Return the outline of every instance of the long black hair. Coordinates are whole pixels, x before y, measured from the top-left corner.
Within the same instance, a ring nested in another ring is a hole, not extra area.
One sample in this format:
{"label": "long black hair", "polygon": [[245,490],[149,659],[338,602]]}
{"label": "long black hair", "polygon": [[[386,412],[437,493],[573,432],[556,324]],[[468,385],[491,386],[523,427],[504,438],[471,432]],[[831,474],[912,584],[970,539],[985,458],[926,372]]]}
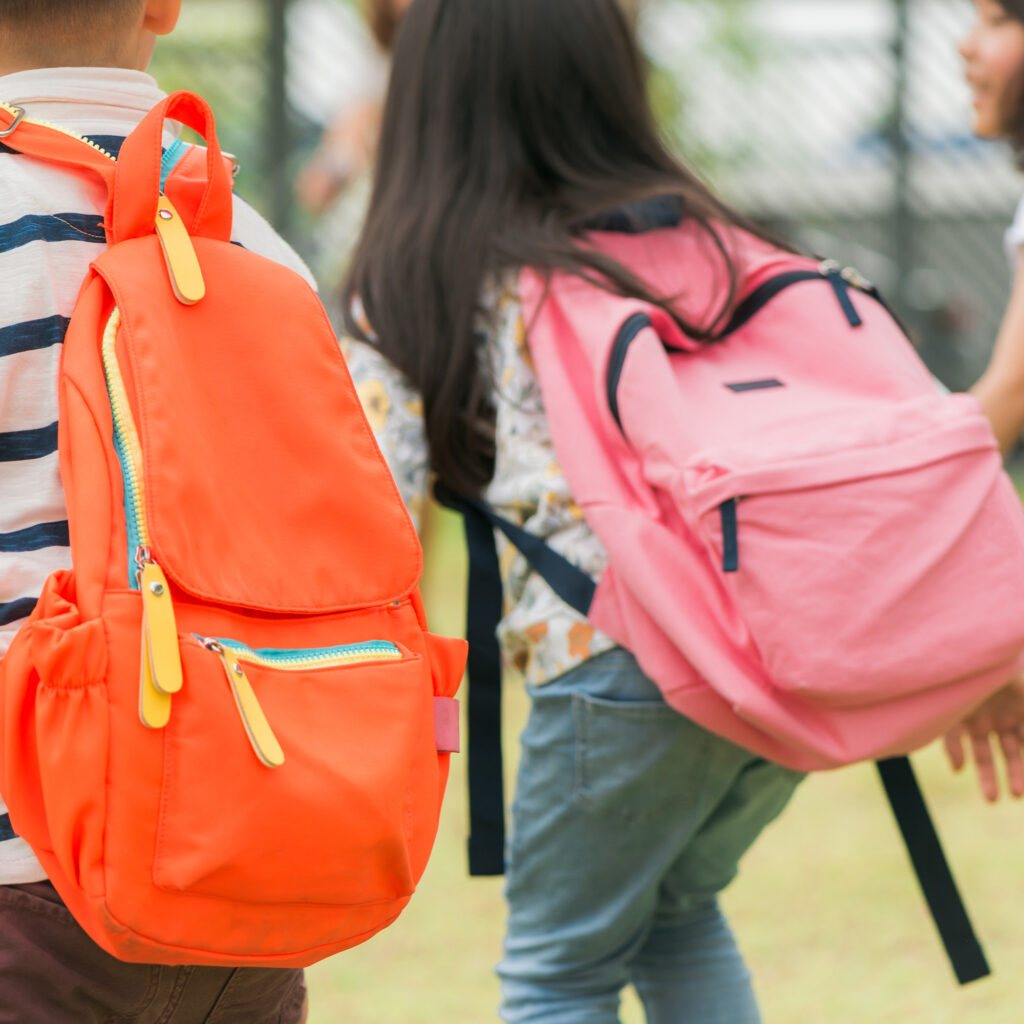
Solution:
{"label": "long black hair", "polygon": [[[353,295],[360,298],[377,347],[422,394],[432,468],[444,483],[461,493],[478,494],[493,470],[493,387],[484,369],[475,332],[484,282],[499,271],[526,266],[580,273],[617,292],[659,302],[629,270],[578,243],[593,218],[605,211],[658,198],[675,202],[683,215],[706,227],[725,257],[734,289],[736,274],[713,224],[746,224],[668,151],[659,134],[646,95],[646,69],[630,25],[617,0],[413,0],[397,33],[391,79],[383,118],[376,176],[368,214],[344,284],[345,308]],[[349,309],[346,328],[357,336],[367,337]],[[704,338],[706,330],[681,322],[687,333]]]}

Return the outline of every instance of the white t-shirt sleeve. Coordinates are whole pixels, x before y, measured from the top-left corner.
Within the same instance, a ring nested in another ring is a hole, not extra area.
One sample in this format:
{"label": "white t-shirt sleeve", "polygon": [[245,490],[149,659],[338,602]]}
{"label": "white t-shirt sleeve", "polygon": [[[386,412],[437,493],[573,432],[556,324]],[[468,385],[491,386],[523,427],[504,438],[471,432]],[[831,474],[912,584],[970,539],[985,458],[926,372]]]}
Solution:
{"label": "white t-shirt sleeve", "polygon": [[1018,205],[1012,222],[1004,235],[1004,245],[1011,268],[1015,268],[1019,260],[1021,247],[1024,246],[1024,197]]}
{"label": "white t-shirt sleeve", "polygon": [[317,291],[317,285],[313,275],[302,259],[256,210],[235,194],[233,213],[232,240],[246,248],[285,266],[299,274]]}
{"label": "white t-shirt sleeve", "polygon": [[383,97],[386,90],[389,70],[388,62],[370,35],[365,20],[355,6],[331,0],[294,0],[288,12],[288,97],[292,106],[300,115],[321,126],[329,125],[345,108]]}

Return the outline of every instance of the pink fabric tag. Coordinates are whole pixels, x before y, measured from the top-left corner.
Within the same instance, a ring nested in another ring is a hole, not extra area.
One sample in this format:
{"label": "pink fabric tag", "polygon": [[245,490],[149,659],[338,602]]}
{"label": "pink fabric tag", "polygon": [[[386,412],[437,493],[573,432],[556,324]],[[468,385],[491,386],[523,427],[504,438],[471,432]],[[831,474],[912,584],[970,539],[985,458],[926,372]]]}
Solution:
{"label": "pink fabric tag", "polygon": [[460,736],[459,703],[457,699],[448,697],[434,697],[434,721],[437,752],[460,752]]}

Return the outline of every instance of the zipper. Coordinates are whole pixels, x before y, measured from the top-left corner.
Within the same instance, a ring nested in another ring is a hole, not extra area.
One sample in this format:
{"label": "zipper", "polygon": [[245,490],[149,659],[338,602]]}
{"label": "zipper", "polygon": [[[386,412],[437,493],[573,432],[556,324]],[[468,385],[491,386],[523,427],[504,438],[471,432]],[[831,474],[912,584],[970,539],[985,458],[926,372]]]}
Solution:
{"label": "zipper", "polygon": [[87,145],[114,163],[115,157],[96,143],[84,136],[64,127],[45,121],[25,116],[23,108],[14,106],[0,100],[0,108],[12,115],[16,122],[40,126],[63,134]]}
{"label": "zipper", "polygon": [[840,264],[833,260],[825,260],[819,266],[819,272],[828,280],[845,315],[851,327],[860,327],[863,323],[850,298],[849,289],[852,283],[851,276],[844,272]]}
{"label": "zipper", "polygon": [[653,326],[648,314],[638,313],[630,316],[621,326],[614,340],[610,356],[606,380],[607,399],[610,411],[620,431],[624,433],[617,398],[617,389],[629,347],[640,331],[647,327]]}
{"label": "zipper", "polygon": [[[105,327],[102,343],[102,357],[114,425],[114,444],[122,472],[128,552],[129,586],[140,591],[143,605],[140,674],[139,715],[143,724],[150,728],[163,728],[169,720],[172,695],[180,691],[183,680],[174,611],[167,580],[162,570],[151,557],[144,502],[141,447],[116,357],[115,344],[121,313],[115,308]],[[26,116],[23,108],[0,101],[0,107],[14,118],[10,131],[21,123],[32,124],[62,134],[88,146],[112,162],[116,162],[113,155],[90,139],[60,125]],[[168,256],[168,267],[173,283],[175,276],[172,257]],[[173,263],[181,262],[175,251]]]}
{"label": "zipper", "polygon": [[116,307],[107,322],[102,341],[102,358],[113,419],[115,449],[122,471],[126,523],[128,542],[129,585],[138,590],[138,576],[141,566],[148,557],[150,539],[144,511],[144,486],[142,476],[142,451],[129,403],[127,393],[117,360],[115,345],[120,322],[120,311]]}
{"label": "zipper", "polygon": [[[864,323],[849,297],[849,289],[853,288],[876,299],[888,310],[872,284],[851,267],[844,268],[835,260],[823,260],[815,269],[797,270],[782,273],[771,278],[756,289],[739,304],[729,322],[719,334],[719,338],[724,338],[744,325],[769,302],[788,287],[805,281],[825,279],[831,286],[838,302],[851,327],[860,327]],[[739,569],[737,505],[740,498],[736,497],[723,502],[719,507],[722,536],[722,572],[735,574]],[[763,382],[767,387],[771,382]]]}
{"label": "zipper", "polygon": [[160,187],[162,191],[170,174],[184,156],[187,149],[186,145],[180,138],[176,138],[164,152],[161,159],[160,180]]}
{"label": "zipper", "polygon": [[200,643],[215,643],[228,648],[244,661],[263,667],[287,670],[298,670],[386,660],[400,660],[404,655],[400,647],[390,641],[366,641],[354,644],[304,649],[254,649],[240,642],[221,638],[195,636]]}
{"label": "zipper", "polygon": [[130,588],[140,592],[143,607],[142,622],[139,711],[141,720],[148,728],[163,728],[169,719],[171,696],[181,690],[183,681],[175,615],[168,582],[164,572],[151,555],[149,530],[146,516],[142,450],[116,353],[115,343],[120,322],[120,312],[116,307],[107,322],[102,341],[102,358],[113,420],[114,445],[122,473],[127,544],[128,582]]}
{"label": "zipper", "polygon": [[[883,306],[906,334],[906,329],[883,300],[875,287],[852,268],[844,268],[836,261],[824,260],[814,269],[793,270],[778,274],[765,281],[739,303],[729,321],[713,340],[722,340],[742,327],[777,295],[793,285],[808,281],[824,279],[829,282],[848,321],[852,327],[862,326],[862,321],[849,296],[850,287],[865,294]],[[629,346],[644,327],[653,325],[647,314],[638,313],[630,316],[621,326],[613,342],[606,377],[606,396],[612,415],[621,432],[622,428],[617,397],[617,391]]]}
{"label": "zipper", "polygon": [[219,658],[247,737],[258,759],[266,766],[272,768],[281,766],[286,758],[255,694],[242,663],[287,671],[293,671],[403,659],[404,655],[398,645],[385,641],[368,641],[355,644],[313,649],[254,649],[237,641],[193,634],[198,643]]}
{"label": "zipper", "polygon": [[[161,193],[155,226],[165,258],[168,274],[176,298],[185,305],[193,305],[205,296],[205,287],[201,271],[190,239],[178,212],[162,192],[164,182],[180,156],[184,144],[177,140],[162,157],[160,183]],[[12,133],[19,124],[32,124],[64,135],[86,145],[113,163],[117,161],[113,155],[90,139],[60,125],[27,117],[23,108],[0,101],[0,107],[15,119],[5,133],[0,133],[0,139]]]}
{"label": "zipper", "polygon": [[839,302],[851,326],[860,326],[862,322],[850,300],[849,291],[851,287],[879,300],[876,289],[853,268],[843,268],[835,260],[824,260],[814,269],[795,270],[782,273],[768,279],[740,302],[729,321],[719,334],[718,338],[726,337],[743,326],[772,299],[792,285],[807,281],[825,279],[831,284]]}

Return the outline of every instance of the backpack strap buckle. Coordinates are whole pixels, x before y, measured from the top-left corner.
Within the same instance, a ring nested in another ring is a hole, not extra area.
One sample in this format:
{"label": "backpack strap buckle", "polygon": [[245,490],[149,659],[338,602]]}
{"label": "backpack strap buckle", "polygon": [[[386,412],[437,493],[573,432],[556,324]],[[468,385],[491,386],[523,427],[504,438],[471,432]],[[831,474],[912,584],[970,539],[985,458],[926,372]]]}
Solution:
{"label": "backpack strap buckle", "polygon": [[14,113],[14,120],[6,129],[0,130],[0,139],[10,136],[17,128],[25,117],[25,109],[22,107],[11,107],[7,108]]}

